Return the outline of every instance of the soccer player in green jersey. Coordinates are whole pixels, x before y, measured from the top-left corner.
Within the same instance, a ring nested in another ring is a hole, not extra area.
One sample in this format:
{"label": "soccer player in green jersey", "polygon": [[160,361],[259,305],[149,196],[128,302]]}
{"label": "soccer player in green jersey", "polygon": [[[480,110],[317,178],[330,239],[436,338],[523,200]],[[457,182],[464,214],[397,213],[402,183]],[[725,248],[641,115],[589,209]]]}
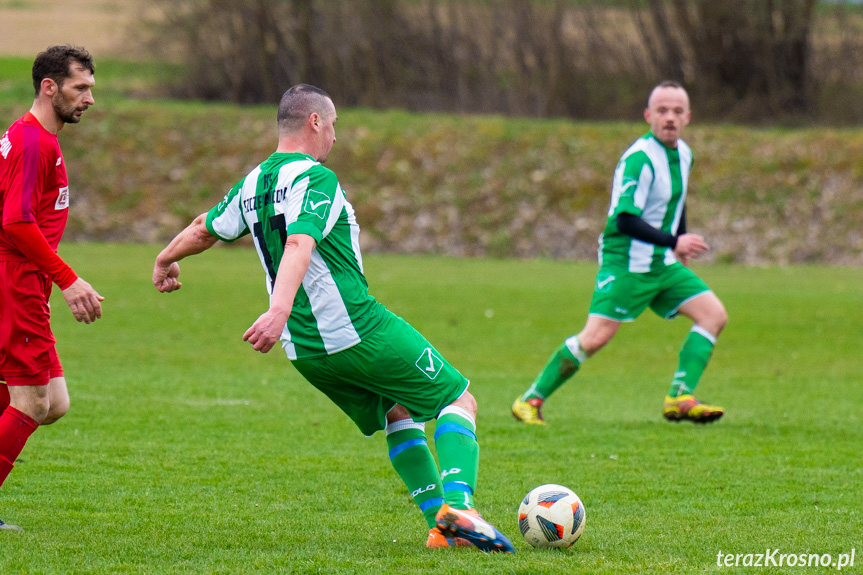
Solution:
{"label": "soccer player in green jersey", "polygon": [[[385,428],[391,461],[429,524],[428,547],[473,546],[484,551],[514,552],[511,542],[477,513],[472,502],[478,473],[479,450],[476,437],[476,402],[467,389],[469,383],[423,336],[369,295],[359,245],[359,228],[352,208],[334,173],[322,165],[335,142],[336,109],[330,97],[321,89],[300,83],[284,93],[278,109],[279,146],[271,156],[235,185],[218,205],[198,217],[157,256],[152,281],[160,293],[180,289],[178,260],[207,250],[219,240],[230,242],[251,233],[266,276],[271,305],[242,336],[255,350],[266,354],[279,341],[296,369],[349,416],[366,436]],[[435,441],[440,468],[429,451],[423,423],[436,418]]]}
{"label": "soccer player in green jersey", "polygon": [[599,258],[600,266],[586,324],[580,333],[568,338],[553,354],[545,367],[524,394],[516,399],[512,407],[513,416],[526,423],[544,425],[541,408],[545,400],[576,372],[584,362],[612,339],[622,323],[634,321],[647,307],[668,320],[681,314],[692,320],[693,325],[681,348],[678,365],[664,403],[663,416],[670,421],[689,420],[698,423],[712,422],[723,415],[724,409],[699,402],[693,394],[728,317],[721,301],[686,265],[710,248],[701,236],[685,232],[685,200],[693,153],[680,136],[690,120],[689,98],[684,88],[676,82],[663,82],[652,90],[644,114],[651,131],[635,142],[623,155],[615,171],[607,223],[600,239]]}

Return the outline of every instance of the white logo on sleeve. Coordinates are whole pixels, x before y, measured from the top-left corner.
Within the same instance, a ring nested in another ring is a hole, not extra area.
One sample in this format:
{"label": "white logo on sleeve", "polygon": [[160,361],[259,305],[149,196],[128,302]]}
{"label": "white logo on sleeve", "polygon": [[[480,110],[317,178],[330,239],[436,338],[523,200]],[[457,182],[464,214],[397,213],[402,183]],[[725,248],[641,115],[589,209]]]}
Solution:
{"label": "white logo on sleeve", "polygon": [[69,208],[69,192],[68,186],[59,189],[58,196],[55,205],[55,210],[60,210]]}
{"label": "white logo on sleeve", "polygon": [[8,130],[0,140],[0,154],[2,154],[3,158],[6,159],[10,150],[11,150],[12,146],[11,142],[8,137]]}
{"label": "white logo on sleeve", "polygon": [[325,194],[314,190],[309,190],[306,199],[304,206],[304,211],[307,213],[313,214],[322,219],[325,219],[328,210],[326,206],[332,204],[332,200]]}
{"label": "white logo on sleeve", "polygon": [[622,184],[620,195],[623,196],[630,192],[630,188],[637,187],[638,182],[632,179],[628,179]]}
{"label": "white logo on sleeve", "polygon": [[55,165],[58,166],[60,166],[62,162],[62,157],[58,157],[58,158]]}

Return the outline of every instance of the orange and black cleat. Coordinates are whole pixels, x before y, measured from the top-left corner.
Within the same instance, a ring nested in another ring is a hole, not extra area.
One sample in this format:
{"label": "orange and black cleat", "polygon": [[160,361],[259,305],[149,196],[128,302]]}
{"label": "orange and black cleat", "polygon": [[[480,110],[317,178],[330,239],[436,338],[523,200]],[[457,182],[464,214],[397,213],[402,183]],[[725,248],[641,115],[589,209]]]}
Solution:
{"label": "orange and black cleat", "polygon": [[459,537],[455,538],[447,538],[436,526],[430,530],[426,544],[426,548],[436,549],[450,547],[468,547],[473,546],[470,542],[465,539]]}
{"label": "orange and black cleat", "polygon": [[453,539],[462,538],[484,552],[495,552],[514,553],[515,549],[509,539],[482,518],[475,509],[458,509],[444,504],[438,512],[436,518],[436,526],[445,537]]}

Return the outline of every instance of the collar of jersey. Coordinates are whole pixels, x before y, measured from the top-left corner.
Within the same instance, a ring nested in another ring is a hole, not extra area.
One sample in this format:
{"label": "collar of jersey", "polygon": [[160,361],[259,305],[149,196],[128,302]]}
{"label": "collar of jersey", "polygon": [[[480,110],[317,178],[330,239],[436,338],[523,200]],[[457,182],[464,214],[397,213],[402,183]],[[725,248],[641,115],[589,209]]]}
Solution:
{"label": "collar of jersey", "polygon": [[306,158],[312,161],[317,162],[311,155],[305,153],[297,152],[273,152],[272,156],[284,157],[285,156],[293,156]]}
{"label": "collar of jersey", "polygon": [[[661,141],[653,134],[651,129],[647,134],[647,136],[653,139],[664,148],[667,150],[676,152],[679,151],[679,145],[678,148],[673,148],[666,145]],[[680,140],[680,138],[678,138],[678,143]]]}

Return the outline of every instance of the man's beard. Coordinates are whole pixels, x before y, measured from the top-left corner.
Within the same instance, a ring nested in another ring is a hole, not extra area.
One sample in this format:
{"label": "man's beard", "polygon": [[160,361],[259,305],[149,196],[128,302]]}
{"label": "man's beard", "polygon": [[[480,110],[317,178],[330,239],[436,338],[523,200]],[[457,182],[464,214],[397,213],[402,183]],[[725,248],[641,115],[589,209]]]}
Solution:
{"label": "man's beard", "polygon": [[62,95],[59,91],[56,96],[52,100],[53,109],[59,118],[65,123],[78,123],[80,120],[80,116],[76,117],[75,114],[78,110],[74,105],[69,103]]}

